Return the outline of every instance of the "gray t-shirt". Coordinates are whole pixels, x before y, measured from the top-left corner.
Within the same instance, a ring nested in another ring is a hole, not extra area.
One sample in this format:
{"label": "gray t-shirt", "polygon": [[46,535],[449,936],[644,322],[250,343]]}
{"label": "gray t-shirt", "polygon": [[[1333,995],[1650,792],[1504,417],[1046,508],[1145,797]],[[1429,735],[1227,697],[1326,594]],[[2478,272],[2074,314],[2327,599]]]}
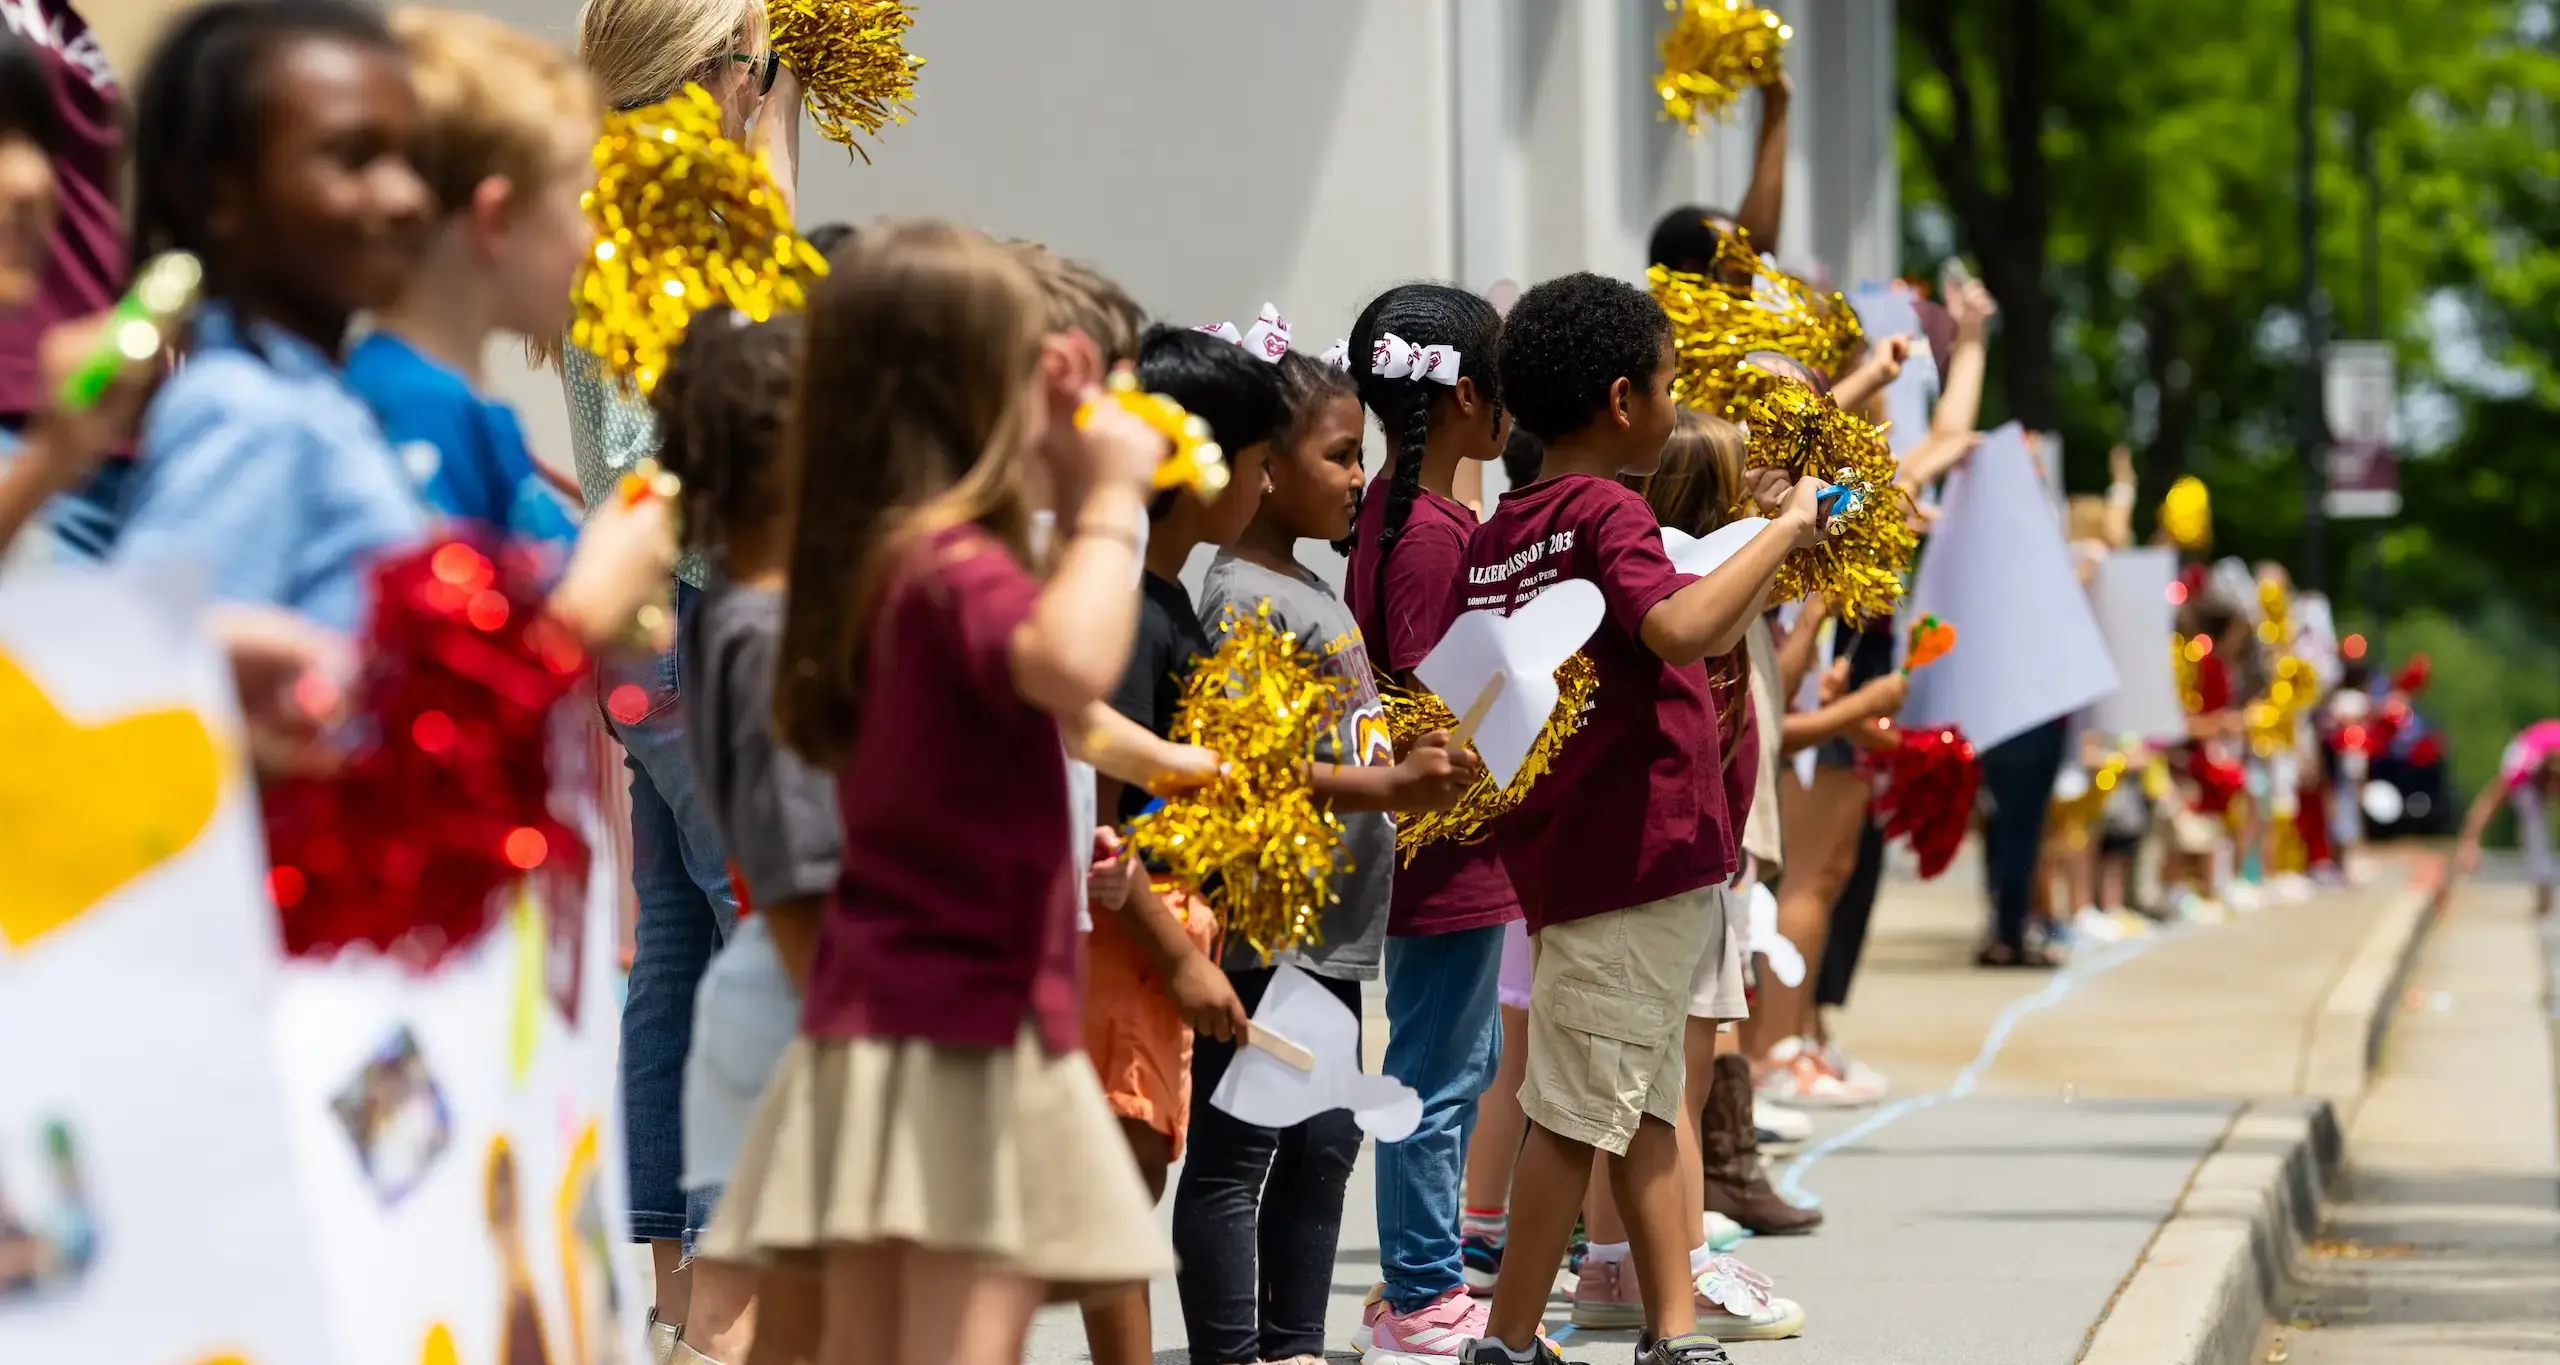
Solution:
{"label": "gray t-shirt", "polygon": [[771,725],[774,661],[782,625],[783,599],[778,591],[740,586],[715,569],[688,617],[679,646],[680,690],[686,698],[687,742],[701,805],[714,822],[751,907],[761,908],[804,897],[825,896],[837,882],[843,838],[833,779],[778,744]]}
{"label": "gray t-shirt", "polygon": [[[1267,601],[1275,628],[1295,633],[1302,647],[1317,653],[1325,670],[1350,681],[1352,704],[1334,734],[1318,738],[1316,756],[1319,761],[1354,764],[1394,762],[1393,748],[1363,637],[1347,606],[1327,584],[1306,569],[1284,575],[1223,551],[1212,561],[1203,583],[1200,617],[1214,638],[1230,606],[1248,614]],[[1321,915],[1321,945],[1283,957],[1316,974],[1337,979],[1366,980],[1378,977],[1387,927],[1395,850],[1394,817],[1381,813],[1346,813],[1339,817],[1344,828],[1343,858],[1349,866],[1335,875],[1335,900]],[[1228,949],[1226,966],[1258,965],[1250,949],[1239,944]]]}

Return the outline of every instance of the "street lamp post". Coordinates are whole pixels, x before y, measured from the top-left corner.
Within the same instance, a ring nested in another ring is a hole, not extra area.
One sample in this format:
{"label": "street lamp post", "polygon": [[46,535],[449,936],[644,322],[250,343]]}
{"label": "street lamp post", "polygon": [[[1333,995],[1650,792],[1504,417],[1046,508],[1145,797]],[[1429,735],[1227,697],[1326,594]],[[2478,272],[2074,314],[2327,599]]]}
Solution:
{"label": "street lamp post", "polygon": [[2296,34],[2298,67],[2297,122],[2298,151],[2297,184],[2304,358],[2299,383],[2298,452],[2303,491],[2303,585],[2312,592],[2326,590],[2325,514],[2325,423],[2322,412],[2326,303],[2318,287],[2317,257],[2316,152],[2313,0],[2296,0]]}

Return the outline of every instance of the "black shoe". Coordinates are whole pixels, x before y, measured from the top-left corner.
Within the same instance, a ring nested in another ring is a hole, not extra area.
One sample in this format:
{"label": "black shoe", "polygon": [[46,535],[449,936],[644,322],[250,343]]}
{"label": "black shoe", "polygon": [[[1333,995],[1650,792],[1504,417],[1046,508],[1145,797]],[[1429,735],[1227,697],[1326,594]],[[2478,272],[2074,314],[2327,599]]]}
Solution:
{"label": "black shoe", "polygon": [[1491,1338],[1479,1338],[1469,1342],[1461,1359],[1463,1365],[1570,1365],[1542,1334],[1535,1339],[1530,1354],[1524,1357],[1512,1354],[1504,1344]]}
{"label": "black shoe", "polygon": [[1675,1338],[1647,1340],[1640,1336],[1636,1357],[1637,1365],[1731,1365],[1730,1358],[1717,1341],[1703,1334],[1693,1333]]}

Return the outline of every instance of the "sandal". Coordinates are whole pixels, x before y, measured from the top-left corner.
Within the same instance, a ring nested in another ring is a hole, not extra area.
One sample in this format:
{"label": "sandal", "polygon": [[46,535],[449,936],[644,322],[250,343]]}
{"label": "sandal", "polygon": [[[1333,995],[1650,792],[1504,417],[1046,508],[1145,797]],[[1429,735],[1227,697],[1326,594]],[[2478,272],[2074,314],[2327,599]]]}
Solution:
{"label": "sandal", "polygon": [[2059,957],[2043,945],[2018,947],[1996,940],[1985,944],[1978,950],[1975,960],[1977,966],[1988,968],[2052,969],[2061,965]]}

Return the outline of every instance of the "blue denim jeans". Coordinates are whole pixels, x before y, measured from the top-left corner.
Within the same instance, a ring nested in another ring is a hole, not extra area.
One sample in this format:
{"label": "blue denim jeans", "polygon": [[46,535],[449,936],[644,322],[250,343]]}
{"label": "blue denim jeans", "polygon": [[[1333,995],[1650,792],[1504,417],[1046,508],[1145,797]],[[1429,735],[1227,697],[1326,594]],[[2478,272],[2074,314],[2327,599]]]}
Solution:
{"label": "blue denim jeans", "polygon": [[1460,1210],[1466,1147],[1476,1119],[1478,1098],[1496,1074],[1501,1042],[1497,998],[1504,930],[1500,925],[1449,933],[1387,940],[1384,963],[1388,1039],[1382,1070],[1417,1091],[1424,1107],[1418,1129],[1403,1142],[1375,1144],[1375,1193],[1382,1274],[1388,1304],[1397,1312],[1411,1312],[1462,1283]]}
{"label": "blue denim jeans", "polygon": [[112,545],[121,517],[123,491],[134,470],[131,461],[111,460],[100,466],[85,484],[51,499],[43,512],[52,540],[52,552],[58,563],[95,563],[103,561]]}
{"label": "blue denim jeans", "polygon": [[[735,922],[736,909],[717,832],[698,804],[685,741],[675,659],[670,655],[604,671],[604,687],[636,682],[649,690],[651,709],[636,723],[612,722],[631,773],[633,875],[638,908],[634,953],[622,1018],[621,1063],[632,1236],[639,1241],[683,1240],[687,1254],[718,1193],[707,1189],[689,1200],[683,1188],[683,1083],[700,979]],[[679,584],[676,604],[680,621],[693,610],[697,590]]]}

